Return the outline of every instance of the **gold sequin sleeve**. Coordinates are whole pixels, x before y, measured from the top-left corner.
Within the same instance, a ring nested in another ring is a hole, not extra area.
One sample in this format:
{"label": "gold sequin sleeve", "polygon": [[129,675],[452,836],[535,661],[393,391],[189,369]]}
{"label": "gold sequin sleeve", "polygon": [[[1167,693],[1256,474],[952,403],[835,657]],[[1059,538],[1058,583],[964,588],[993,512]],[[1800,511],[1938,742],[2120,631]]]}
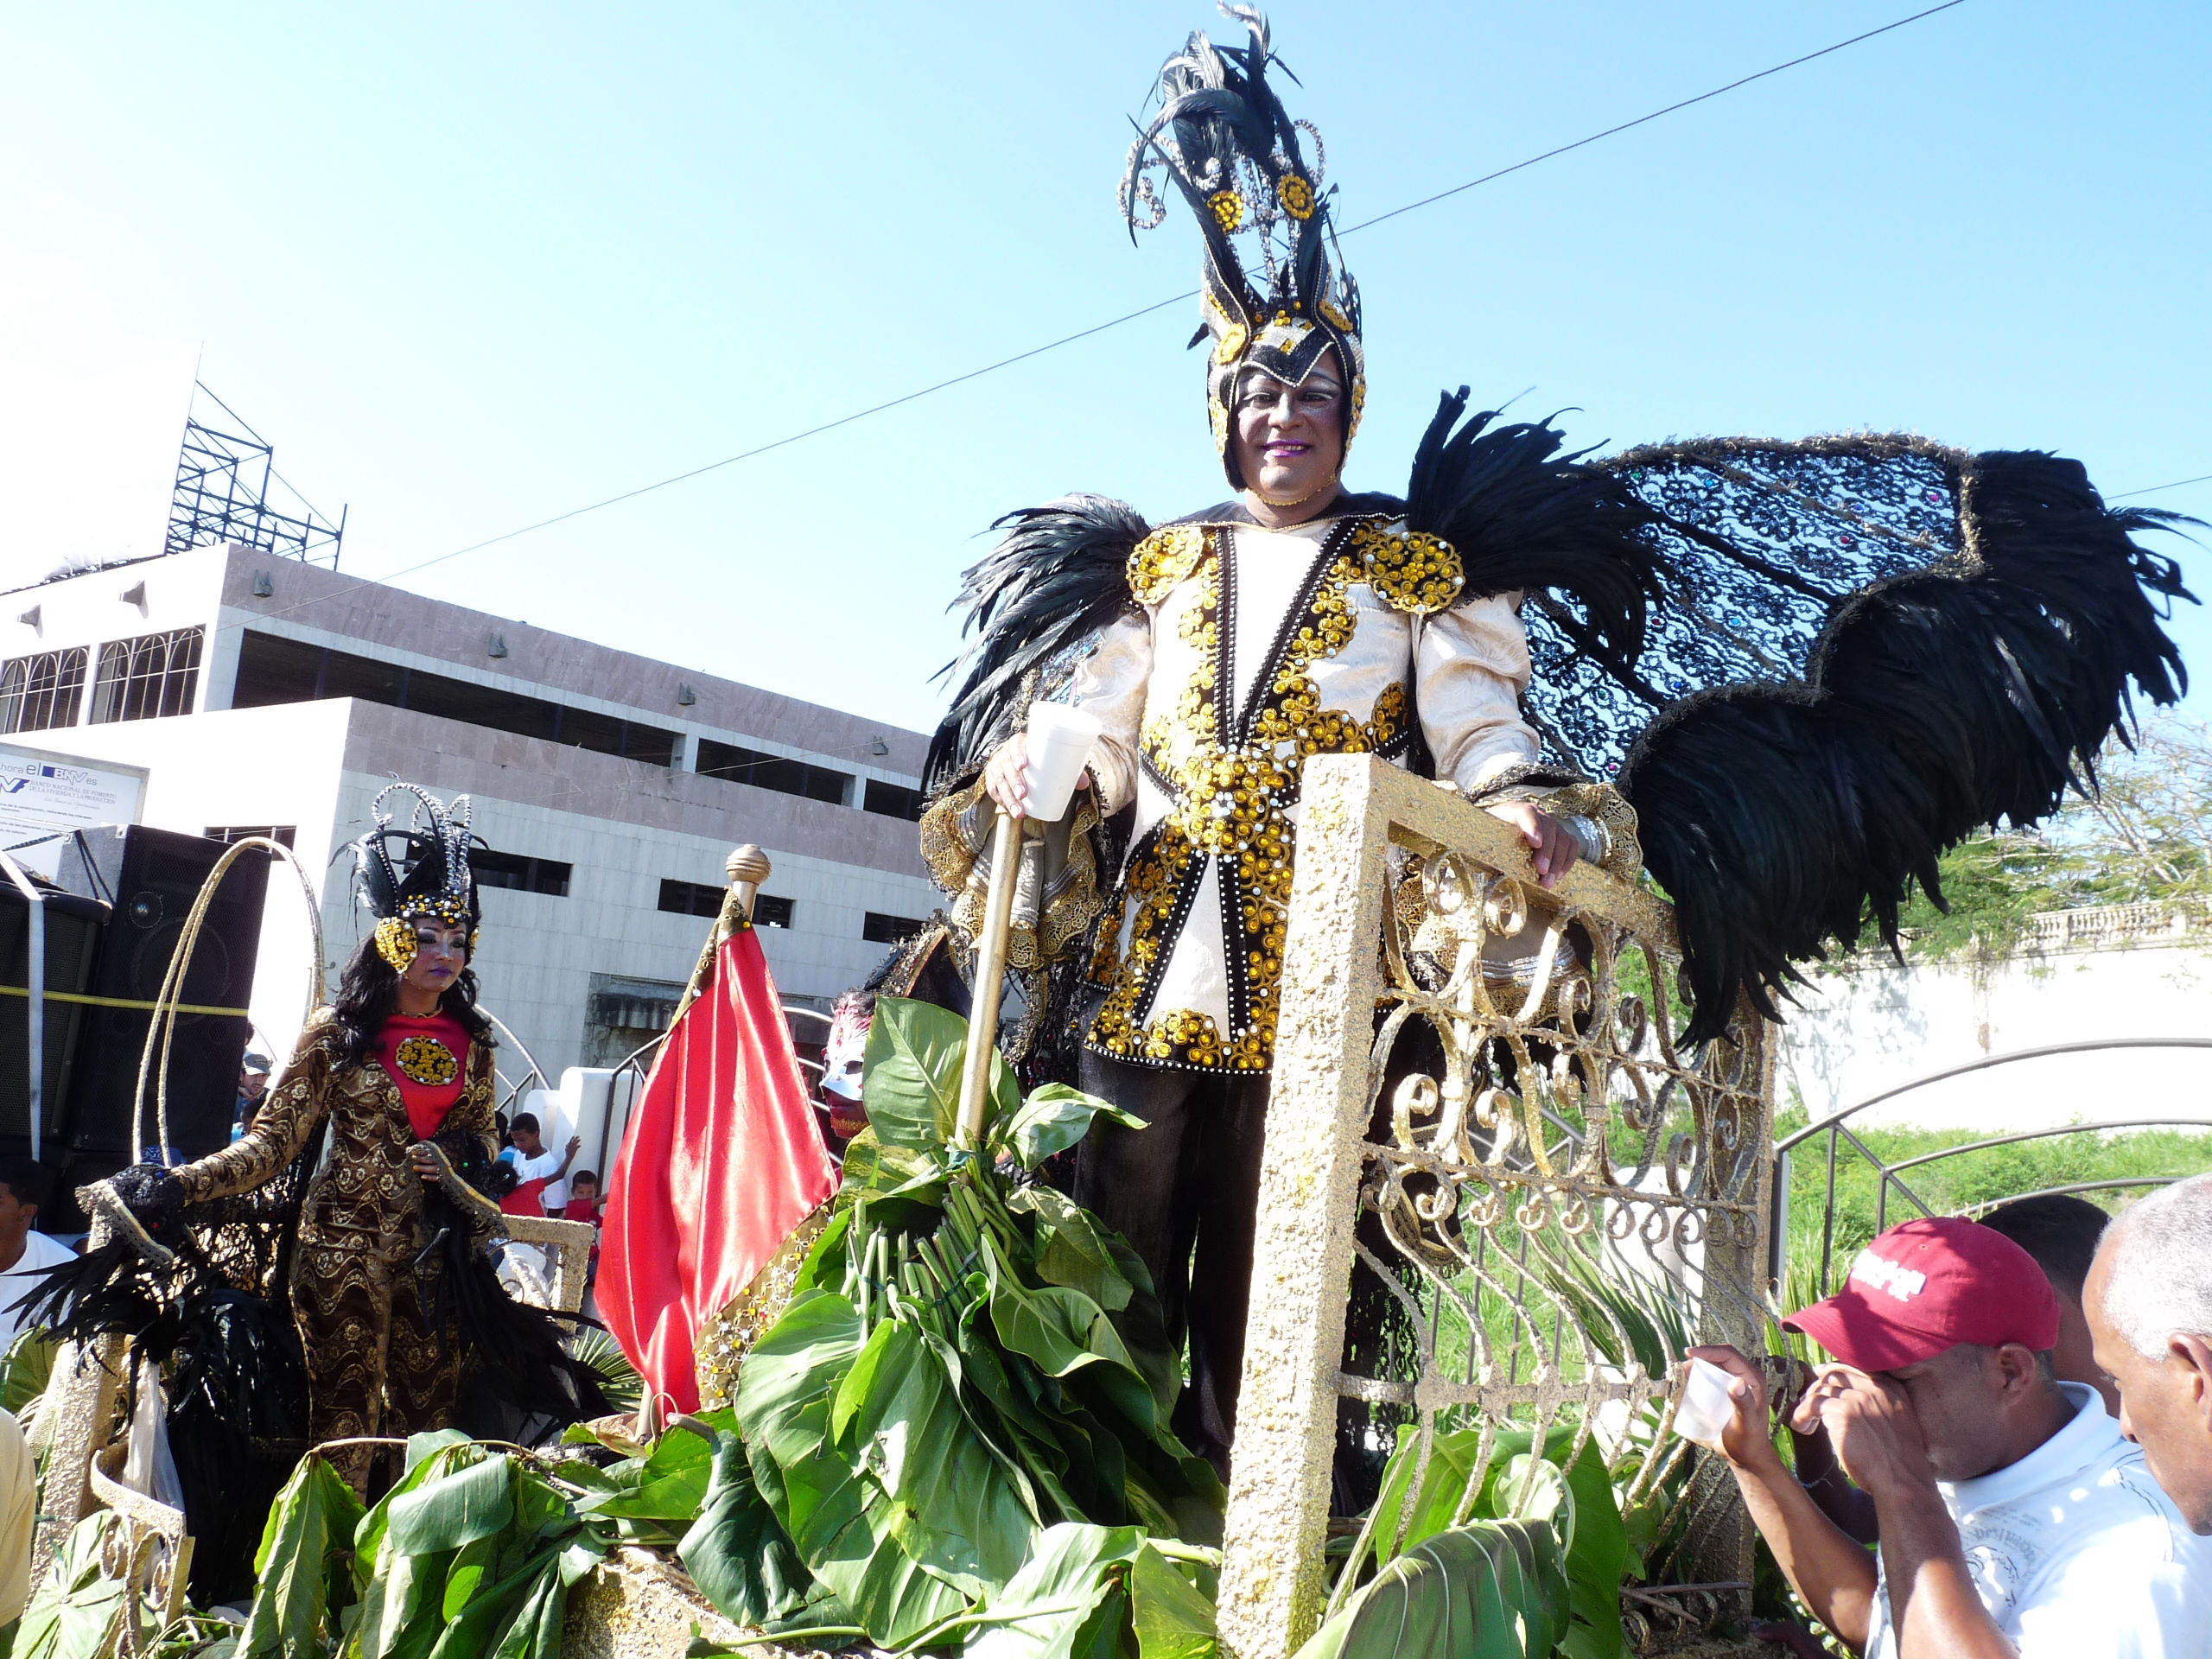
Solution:
{"label": "gold sequin sleeve", "polygon": [[494,1097],[496,1090],[496,1075],[492,1049],[481,1040],[471,1041],[467,1082],[462,1095],[448,1115],[440,1131],[458,1130],[474,1135],[482,1144],[486,1158],[496,1157]]}
{"label": "gold sequin sleeve", "polygon": [[317,1018],[302,1033],[293,1058],[265,1097],[243,1136],[228,1147],[175,1171],[188,1203],[199,1203],[235,1195],[262,1185],[283,1170],[321,1127],[328,1112],[336,1038],[335,1027],[326,1018]]}
{"label": "gold sequin sleeve", "polygon": [[1460,603],[1420,620],[1415,652],[1416,700],[1424,735],[1435,759],[1438,776],[1470,792],[1509,765],[1535,760],[1541,749],[1538,734],[1522,718],[1518,702],[1529,683],[1533,667],[1518,612],[1519,594],[1508,594]]}
{"label": "gold sequin sleeve", "polygon": [[1134,799],[1138,777],[1140,734],[1154,659],[1151,616],[1124,617],[1104,630],[1096,650],[1077,669],[1070,701],[1101,719],[1103,730],[1090,762],[1102,812],[1108,817]]}

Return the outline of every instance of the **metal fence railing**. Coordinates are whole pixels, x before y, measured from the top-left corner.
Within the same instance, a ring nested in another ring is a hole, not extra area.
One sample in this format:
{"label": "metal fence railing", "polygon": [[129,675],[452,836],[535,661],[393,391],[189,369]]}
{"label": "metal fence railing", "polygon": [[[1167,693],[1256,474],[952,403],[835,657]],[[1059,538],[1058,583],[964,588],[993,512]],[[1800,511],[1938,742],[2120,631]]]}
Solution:
{"label": "metal fence railing", "polygon": [[[1939,1071],[1882,1092],[1805,1126],[1776,1142],[1770,1275],[1778,1282],[1785,1277],[1790,1228],[1789,1196],[1797,1149],[1816,1143],[1825,1167],[1817,1285],[1819,1295],[1829,1294],[1833,1275],[1840,1158],[1845,1147],[1867,1165],[1876,1179],[1875,1230],[1889,1226],[1893,1198],[1923,1217],[1937,1213],[1904,1178],[1908,1172],[2024,1142],[2126,1130],[2164,1128],[2212,1132],[2212,1115],[2085,1122],[1988,1137],[1889,1161],[1847,1121],[1874,1107],[1942,1082],[1992,1069],[2080,1053],[2145,1049],[2212,1050],[2212,1038],[2121,1038],[2046,1046],[1985,1058]],[[1966,1206],[1966,1213],[1979,1213],[2018,1198],[2056,1193],[2082,1193],[2165,1185],[2173,1177],[2127,1176],[2102,1180],[2071,1182],[2012,1193]]]}
{"label": "metal fence railing", "polygon": [[[1769,1027],[1747,1013],[1703,1049],[1680,1050],[1679,950],[1671,910],[1634,882],[1586,862],[1548,893],[1537,888],[1520,837],[1498,820],[1400,769],[1357,755],[1306,762],[1282,988],[1218,1614],[1224,1652],[1252,1656],[1293,1652],[1325,1612],[1330,1498],[1347,1459],[1410,1447],[1415,1491],[1447,1443],[1462,1516],[1471,1510],[1490,1465],[1524,1446],[1573,1462],[1591,1442],[1630,1503],[1656,1499],[1675,1546],[1656,1552],[1631,1610],[1646,1637],[1747,1617],[1751,1539],[1731,1479],[1657,1431],[1677,1359],[1700,1339],[1762,1350],[1773,1068]],[[1632,843],[1615,867],[1636,868]]]}

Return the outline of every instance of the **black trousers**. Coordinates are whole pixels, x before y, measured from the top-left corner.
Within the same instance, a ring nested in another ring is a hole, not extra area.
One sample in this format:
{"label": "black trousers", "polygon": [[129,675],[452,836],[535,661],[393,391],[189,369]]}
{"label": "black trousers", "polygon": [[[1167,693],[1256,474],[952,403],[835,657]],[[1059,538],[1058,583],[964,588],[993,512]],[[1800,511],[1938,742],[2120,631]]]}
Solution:
{"label": "black trousers", "polygon": [[1142,1131],[1097,1121],[1078,1150],[1074,1198],[1126,1238],[1153,1275],[1173,1351],[1189,1337],[1189,1379],[1173,1420],[1176,1433],[1192,1450],[1208,1458],[1227,1481],[1241,1376],[1269,1081],[1268,1074],[1221,1075],[1140,1066],[1084,1052],[1081,1054],[1078,1086],[1145,1121]]}

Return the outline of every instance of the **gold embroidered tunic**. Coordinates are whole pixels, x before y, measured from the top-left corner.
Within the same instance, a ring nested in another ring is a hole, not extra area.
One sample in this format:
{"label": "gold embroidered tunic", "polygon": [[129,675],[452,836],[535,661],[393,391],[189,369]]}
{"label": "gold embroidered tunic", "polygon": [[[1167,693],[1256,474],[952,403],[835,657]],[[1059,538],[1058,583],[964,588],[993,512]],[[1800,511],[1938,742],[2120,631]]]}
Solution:
{"label": "gold embroidered tunic", "polygon": [[1463,577],[1452,547],[1382,516],[1352,514],[1277,531],[1225,524],[1169,525],[1147,537],[1130,556],[1129,586],[1145,613],[1112,626],[1077,675],[1072,698],[1104,722],[1090,767],[1106,812],[1135,804],[1117,926],[1109,916],[1090,969],[1106,996],[1086,1035],[1094,1052],[1138,1064],[1206,1071],[1262,1071],[1271,1068],[1302,760],[1314,753],[1369,753],[1404,764],[1414,709],[1440,777],[1471,791],[1509,766],[1535,759],[1541,741],[1519,713],[1531,665],[1514,594],[1455,604]]}

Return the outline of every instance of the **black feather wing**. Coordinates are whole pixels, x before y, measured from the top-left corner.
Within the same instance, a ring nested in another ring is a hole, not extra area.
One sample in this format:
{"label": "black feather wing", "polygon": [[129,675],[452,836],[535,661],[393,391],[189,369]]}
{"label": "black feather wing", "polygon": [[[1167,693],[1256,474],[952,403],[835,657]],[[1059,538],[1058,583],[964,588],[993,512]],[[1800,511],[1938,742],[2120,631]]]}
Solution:
{"label": "black feather wing", "polygon": [[994,748],[1014,730],[1029,702],[1056,690],[1088,652],[1099,632],[1136,608],[1126,580],[1129,556],[1149,526],[1124,503],[1084,493],[1007,515],[992,526],[1006,533],[996,549],[967,571],[953,608],[968,610],[963,631],[976,636],[960,657],[939,673],[958,677],[949,710],[933,736],[925,767],[925,789],[933,792],[980,767]]}
{"label": "black feather wing", "polygon": [[1469,394],[1465,387],[1445,396],[1416,452],[1405,505],[1408,528],[1451,541],[1462,561],[1465,599],[1529,591],[1579,652],[1614,674],[1631,676],[1643,644],[1648,613],[1663,596],[1669,570],[1649,529],[1656,517],[1621,478],[1566,449],[1564,435],[1547,423],[1498,423],[1495,412],[1481,412],[1459,423]]}
{"label": "black feather wing", "polygon": [[2167,604],[2187,594],[2176,564],[2137,545],[2135,533],[2177,522],[2175,514],[2107,508],[2078,463],[2038,452],[1963,453],[1914,438],[1876,435],[1778,443],[1733,439],[1649,447],[1603,462],[1651,512],[1651,534],[1670,576],[1628,672],[1541,606],[1531,608],[1532,715],[1560,756],[1617,782],[1638,812],[1647,865],[1675,902],[1694,1006],[1691,1038],[1717,1034],[1743,993],[1767,1015],[1799,963],[1858,940],[1870,918],[1890,942],[1915,881],[1940,904],[1936,856],[1984,824],[2031,823],[2055,810],[2069,784],[2092,788],[2097,749],[2132,724],[2131,688],[2167,704],[2185,683],[2178,653],[2161,626]]}

